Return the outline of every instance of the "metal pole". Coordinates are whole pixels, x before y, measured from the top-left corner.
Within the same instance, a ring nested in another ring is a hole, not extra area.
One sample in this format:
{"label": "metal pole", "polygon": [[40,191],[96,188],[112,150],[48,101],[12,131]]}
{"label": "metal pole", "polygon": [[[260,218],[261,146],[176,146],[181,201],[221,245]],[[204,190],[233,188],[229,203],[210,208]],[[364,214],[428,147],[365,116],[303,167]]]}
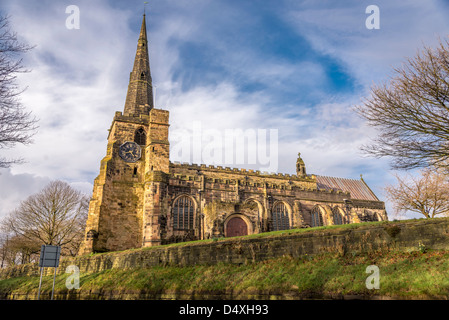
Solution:
{"label": "metal pole", "polygon": [[43,271],[43,267],[41,267],[40,270],[41,270],[40,273],[40,279],[38,293],[38,300],[40,300],[40,296],[41,286]]}
{"label": "metal pole", "polygon": [[54,275],[53,284],[51,296],[51,300],[53,300],[53,297],[55,284],[56,270],[57,269],[55,266],[54,271]]}

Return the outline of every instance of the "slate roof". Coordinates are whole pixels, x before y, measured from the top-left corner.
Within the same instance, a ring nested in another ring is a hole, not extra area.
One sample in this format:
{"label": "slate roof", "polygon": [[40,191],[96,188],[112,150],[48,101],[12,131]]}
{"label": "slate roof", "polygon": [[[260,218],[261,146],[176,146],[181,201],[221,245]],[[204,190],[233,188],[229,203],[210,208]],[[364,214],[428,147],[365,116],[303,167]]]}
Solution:
{"label": "slate roof", "polygon": [[321,176],[316,176],[317,181],[317,185],[318,189],[325,190],[329,190],[331,189],[336,190],[340,190],[346,192],[350,192],[352,199],[365,200],[376,201],[380,201],[376,196],[363,180],[357,180],[351,179]]}

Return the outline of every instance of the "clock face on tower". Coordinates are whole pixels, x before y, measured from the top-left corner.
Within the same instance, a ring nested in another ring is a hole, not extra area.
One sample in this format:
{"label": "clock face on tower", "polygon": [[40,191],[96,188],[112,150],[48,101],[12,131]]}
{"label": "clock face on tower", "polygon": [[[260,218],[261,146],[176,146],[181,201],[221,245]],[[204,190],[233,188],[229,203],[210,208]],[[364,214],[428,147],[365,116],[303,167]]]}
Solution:
{"label": "clock face on tower", "polygon": [[128,142],[123,143],[119,148],[119,154],[122,159],[127,162],[135,162],[141,158],[141,149],[139,145],[137,143],[128,141]]}

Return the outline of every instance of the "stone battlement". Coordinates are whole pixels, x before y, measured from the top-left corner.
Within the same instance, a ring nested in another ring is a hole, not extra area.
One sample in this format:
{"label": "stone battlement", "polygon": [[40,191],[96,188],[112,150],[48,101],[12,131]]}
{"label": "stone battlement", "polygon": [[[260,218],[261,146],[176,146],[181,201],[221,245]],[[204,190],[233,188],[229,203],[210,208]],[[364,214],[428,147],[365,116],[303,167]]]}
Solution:
{"label": "stone battlement", "polygon": [[299,177],[294,174],[268,172],[264,171],[250,169],[240,168],[234,168],[219,166],[210,165],[202,164],[191,164],[186,162],[182,163],[178,161],[173,161],[175,162],[170,162],[170,166],[174,168],[183,168],[188,170],[207,171],[217,171],[221,173],[228,173],[241,174],[255,176],[284,179],[292,180],[311,181],[316,181],[316,176],[312,174],[303,177]]}
{"label": "stone battlement", "polygon": [[[350,192],[346,192],[336,189],[318,189],[316,186],[316,175],[309,175],[305,177],[299,177],[296,175],[280,173],[268,173],[250,169],[241,169],[226,167],[201,164],[195,164],[183,163],[175,161],[170,163],[170,168],[174,169],[171,171],[170,178],[188,182],[201,182],[202,173],[218,173],[223,175],[218,178],[211,178],[206,176],[203,180],[207,183],[214,183],[226,185],[236,185],[254,187],[266,187],[270,189],[289,190],[295,190],[311,191],[332,194],[340,194],[350,196]],[[302,184],[299,185],[294,182],[307,182],[310,187],[306,187]],[[271,181],[267,182],[267,178],[272,178],[276,182]],[[176,169],[185,170],[183,172]]]}

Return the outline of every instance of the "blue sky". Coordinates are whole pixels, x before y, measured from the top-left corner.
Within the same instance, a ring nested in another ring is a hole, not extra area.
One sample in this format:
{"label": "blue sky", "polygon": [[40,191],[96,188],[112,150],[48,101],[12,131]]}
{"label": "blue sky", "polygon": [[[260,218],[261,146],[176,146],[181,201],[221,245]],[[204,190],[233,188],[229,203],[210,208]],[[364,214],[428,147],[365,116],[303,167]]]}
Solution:
{"label": "blue sky", "polygon": [[[276,129],[278,133],[278,172],[294,174],[297,153],[301,151],[308,173],[357,179],[361,174],[379,197],[385,200],[381,187],[394,181],[386,159],[365,158],[358,148],[376,135],[351,109],[367,95],[372,84],[387,80],[393,69],[415,53],[423,44],[432,45],[449,34],[448,1],[420,1],[350,0],[344,1],[250,0],[152,0],[147,9],[147,19],[152,77],[156,90],[156,107],[169,110],[172,145],[199,121],[203,130],[247,129]],[[23,41],[37,46],[23,61],[32,71],[19,77],[19,84],[27,89],[23,94],[21,102],[40,119],[40,127],[32,145],[1,151],[5,156],[23,156],[28,163],[0,171],[0,217],[6,214],[29,195],[38,191],[51,179],[61,179],[90,194],[94,179],[98,175],[100,160],[105,156],[107,132],[116,111],[122,111],[142,17],[143,1],[60,1],[2,0],[0,10],[11,15],[11,24]],[[380,30],[368,30],[365,25],[367,6],[373,4],[380,8]],[[77,5],[80,10],[80,30],[70,30],[65,27],[68,5]],[[172,152],[171,161],[190,161]],[[233,167],[245,167],[258,169],[258,165],[237,164]]]}

